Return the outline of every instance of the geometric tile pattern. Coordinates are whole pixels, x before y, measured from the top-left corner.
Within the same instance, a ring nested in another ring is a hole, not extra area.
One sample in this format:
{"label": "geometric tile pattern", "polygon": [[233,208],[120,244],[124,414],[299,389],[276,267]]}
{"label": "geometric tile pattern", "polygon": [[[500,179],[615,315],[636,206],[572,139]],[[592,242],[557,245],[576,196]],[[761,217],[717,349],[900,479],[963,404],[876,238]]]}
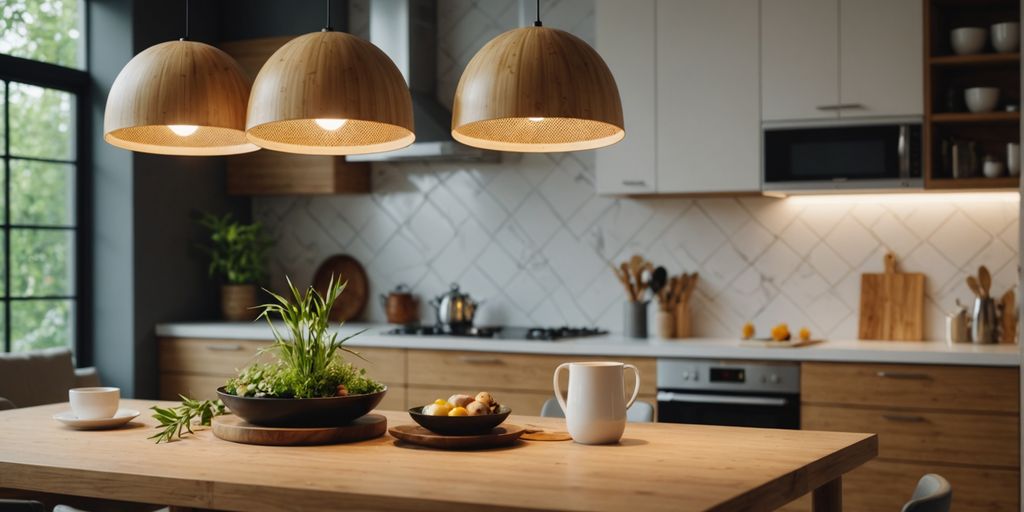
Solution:
{"label": "geometric tile pattern", "polygon": [[[478,323],[517,325],[592,325],[621,330],[624,291],[607,266],[637,252],[674,272],[697,271],[702,277],[694,300],[694,335],[732,337],[748,319],[763,333],[774,323],[784,321],[834,339],[856,338],[860,273],[881,271],[884,251],[895,251],[905,270],[927,273],[926,338],[944,338],[943,313],[971,296],[963,277],[984,263],[993,273],[993,294],[1017,284],[1019,207],[1016,203],[967,201],[830,204],[806,204],[796,200],[755,197],[694,199],[632,199],[595,196],[594,152],[567,154],[506,154],[500,163],[430,162],[374,164],[372,194],[319,197],[258,197],[253,202],[254,214],[278,241],[271,258],[272,287],[281,288],[286,273],[297,283],[308,283],[317,266],[332,254],[348,253],[363,263],[369,275],[373,294],[364,319],[383,322],[385,316],[376,296],[403,282],[421,296],[421,318],[430,319],[434,313],[424,300],[442,292],[454,281],[485,303],[478,313]],[[486,40],[519,22],[517,2],[441,1],[439,47],[441,99],[449,98],[465,63]],[[570,19],[573,31],[593,40],[593,3],[563,0],[546,2],[545,20]]]}

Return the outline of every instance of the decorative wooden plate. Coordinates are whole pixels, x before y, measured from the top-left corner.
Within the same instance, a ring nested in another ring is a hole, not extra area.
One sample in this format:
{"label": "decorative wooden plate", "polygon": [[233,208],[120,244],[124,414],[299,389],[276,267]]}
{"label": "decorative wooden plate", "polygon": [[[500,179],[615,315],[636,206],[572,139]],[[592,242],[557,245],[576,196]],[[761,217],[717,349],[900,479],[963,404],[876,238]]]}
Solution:
{"label": "decorative wooden plate", "polygon": [[319,266],[314,276],[313,283],[314,288],[322,294],[326,291],[329,282],[332,276],[337,280],[347,281],[346,287],[335,304],[330,314],[330,320],[338,322],[343,322],[358,318],[362,313],[366,305],[369,294],[369,285],[367,275],[362,265],[352,257],[347,255],[336,255],[328,258]]}
{"label": "decorative wooden plate", "polygon": [[449,436],[437,434],[417,425],[403,425],[391,428],[387,431],[397,439],[408,443],[440,449],[455,450],[467,450],[493,448],[507,446],[513,444],[522,436],[525,431],[523,427],[506,423],[492,429],[489,433],[476,435]]}
{"label": "decorative wooden plate", "polygon": [[368,440],[382,436],[387,431],[387,420],[383,415],[369,414],[358,419],[347,425],[335,427],[309,428],[282,428],[264,427],[253,425],[234,415],[216,416],[212,421],[212,430],[215,436],[224,440],[238,443],[277,446],[318,445],[347,443]]}

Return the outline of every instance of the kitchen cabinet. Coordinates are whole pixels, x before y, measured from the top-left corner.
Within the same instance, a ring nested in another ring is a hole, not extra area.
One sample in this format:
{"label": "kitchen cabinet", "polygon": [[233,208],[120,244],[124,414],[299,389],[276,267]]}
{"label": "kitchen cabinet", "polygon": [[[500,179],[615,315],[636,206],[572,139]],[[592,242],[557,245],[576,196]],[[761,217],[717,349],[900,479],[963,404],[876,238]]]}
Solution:
{"label": "kitchen cabinet", "polygon": [[655,26],[656,0],[639,0],[628,2],[617,0],[597,0],[595,13],[596,35],[596,49],[609,67],[615,79],[622,104],[626,134],[623,140],[609,147],[596,151],[596,189],[599,194],[629,194],[652,193],[656,191],[656,179]]}
{"label": "kitchen cabinet", "polygon": [[671,194],[737,192],[756,192],[760,190],[758,7],[757,0],[723,0],[712,2],[697,0],[652,0],[633,2],[606,0],[597,2],[597,48],[616,78],[626,118],[626,137],[621,143],[596,151],[597,191],[602,194]]}
{"label": "kitchen cabinet", "polygon": [[[1018,511],[1019,479],[1019,369],[960,366],[829,363],[803,363],[801,377],[801,429],[812,430],[877,433],[879,437],[879,457],[844,477],[844,503],[849,511],[899,510],[910,495],[919,478],[927,473],[937,473],[948,479],[953,486],[955,509],[961,511]],[[784,510],[811,510],[808,498],[787,505]]]}
{"label": "kitchen cabinet", "polygon": [[657,192],[664,193],[750,192],[760,190],[760,154],[758,0],[686,0],[660,0],[657,4]]}
{"label": "kitchen cabinet", "polygon": [[761,0],[761,88],[763,121],[809,120],[890,116],[923,116],[923,17],[921,0]]}

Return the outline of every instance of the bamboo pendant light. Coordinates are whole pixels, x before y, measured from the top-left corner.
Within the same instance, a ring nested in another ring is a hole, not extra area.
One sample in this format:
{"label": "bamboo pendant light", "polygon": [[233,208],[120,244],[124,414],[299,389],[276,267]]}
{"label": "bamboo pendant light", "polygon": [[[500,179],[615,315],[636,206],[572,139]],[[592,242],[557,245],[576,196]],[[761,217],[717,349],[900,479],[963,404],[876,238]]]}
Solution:
{"label": "bamboo pendant light", "polygon": [[593,149],[611,145],[625,136],[620,96],[612,74],[598,53],[578,37],[560,30],[543,27],[540,21],[538,0],[538,17],[534,26],[508,31],[489,41],[470,61],[458,84],[453,107],[452,134],[458,142],[485,149],[518,152],[557,152]]}
{"label": "bamboo pendant light", "polygon": [[112,145],[133,151],[158,154],[200,156],[227,155],[257,151],[259,147],[249,142],[244,133],[246,103],[250,89],[250,81],[237,63],[223,51],[205,44],[188,40],[188,5],[186,1],[186,35],[180,40],[161,43],[146,49],[131,59],[116,77],[107,99],[104,120],[104,140]]}
{"label": "bamboo pendant light", "polygon": [[[278,49],[264,65],[255,79],[249,101],[246,128],[247,137],[254,144],[272,150],[301,154],[342,155],[371,153],[397,150],[414,142],[411,94],[401,73],[388,56],[373,44],[349,34],[333,31],[328,24],[322,31],[299,36]],[[328,22],[330,18],[330,4],[328,0]]]}

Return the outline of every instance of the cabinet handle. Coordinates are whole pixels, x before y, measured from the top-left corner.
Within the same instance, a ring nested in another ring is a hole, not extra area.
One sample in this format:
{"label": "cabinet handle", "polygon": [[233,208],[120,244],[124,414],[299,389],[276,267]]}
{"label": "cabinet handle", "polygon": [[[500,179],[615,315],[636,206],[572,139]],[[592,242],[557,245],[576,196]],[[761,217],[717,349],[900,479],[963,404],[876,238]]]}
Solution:
{"label": "cabinet handle", "polygon": [[206,348],[212,351],[239,351],[243,350],[243,346],[240,344],[230,344],[226,345],[207,345]]}
{"label": "cabinet handle", "polygon": [[931,376],[927,374],[921,373],[897,372],[878,371],[876,375],[881,378],[887,378],[909,380],[931,380]]}
{"label": "cabinet handle", "polygon": [[457,358],[462,362],[469,364],[504,364],[503,359],[495,357],[477,356],[470,356],[464,355]]}
{"label": "cabinet handle", "polygon": [[924,417],[916,415],[883,414],[882,417],[887,420],[892,421],[899,422],[916,423],[925,422],[926,420]]}
{"label": "cabinet handle", "polygon": [[626,186],[646,186],[646,181],[644,180],[624,180],[623,179],[622,184]]}
{"label": "cabinet handle", "polygon": [[848,104],[843,104],[821,105],[816,107],[817,110],[824,111],[833,111],[847,109],[861,109],[865,107],[861,104],[857,103],[846,103]]}

